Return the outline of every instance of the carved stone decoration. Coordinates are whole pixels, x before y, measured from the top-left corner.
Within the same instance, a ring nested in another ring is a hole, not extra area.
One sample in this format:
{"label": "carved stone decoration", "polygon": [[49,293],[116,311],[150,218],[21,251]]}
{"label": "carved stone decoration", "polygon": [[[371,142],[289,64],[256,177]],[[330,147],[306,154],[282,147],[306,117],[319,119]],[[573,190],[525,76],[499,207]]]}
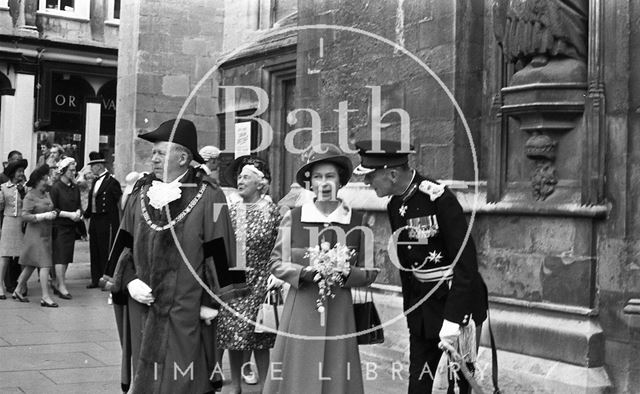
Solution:
{"label": "carved stone decoration", "polygon": [[588,0],[494,0],[493,4],[494,22],[494,33],[508,61],[514,63],[518,62],[521,69],[530,65],[534,67],[545,67],[550,59],[569,58],[585,62],[587,55],[588,12],[589,6]]}
{"label": "carved stone decoration", "polygon": [[554,192],[555,186],[558,182],[555,165],[556,149],[557,142],[547,135],[543,135],[537,132],[535,132],[527,141],[525,145],[525,150],[527,157],[535,161],[536,166],[531,175],[531,184],[534,197],[538,200],[544,200]]}
{"label": "carved stone decoration", "polygon": [[[501,90],[503,101],[500,110],[502,114],[518,120],[520,130],[532,134],[526,143],[527,157],[535,161],[536,168],[531,177],[536,200],[544,200],[553,192],[558,181],[555,168],[556,139],[575,128],[578,119],[583,115],[587,90],[587,73],[589,0],[493,0],[494,32],[504,60],[513,74],[504,76],[506,85]],[[566,174],[573,177],[577,174]]]}

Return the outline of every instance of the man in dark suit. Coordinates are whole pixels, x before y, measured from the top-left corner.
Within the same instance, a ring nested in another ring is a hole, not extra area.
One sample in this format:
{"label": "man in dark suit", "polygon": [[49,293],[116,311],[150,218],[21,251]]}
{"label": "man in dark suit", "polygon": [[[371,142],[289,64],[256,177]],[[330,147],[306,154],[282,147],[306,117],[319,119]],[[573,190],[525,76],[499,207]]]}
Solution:
{"label": "man in dark suit", "polygon": [[[362,141],[356,144],[361,158],[361,164],[353,171],[357,175],[364,175],[364,182],[372,187],[379,197],[391,196],[387,209],[389,220],[395,237],[392,248],[396,251],[402,286],[404,311],[414,308],[407,316],[410,339],[409,393],[431,393],[433,381],[442,352],[439,346],[441,340],[455,346],[462,329],[472,323],[479,329],[486,316],[488,301],[486,287],[478,271],[475,245],[471,238],[463,245],[468,226],[462,209],[455,195],[446,187],[422,176],[408,166],[408,154],[414,149],[401,146],[401,142],[380,140],[378,145],[372,141]],[[461,393],[469,392],[469,385],[461,374],[459,384]],[[454,259],[461,249],[461,255],[454,265]],[[453,385],[450,380],[448,392],[453,392]],[[424,300],[428,293],[433,290],[433,294]],[[434,289],[441,280],[441,285]]]}
{"label": "man in dark suit", "polygon": [[110,249],[113,243],[120,224],[120,199],[122,195],[122,189],[120,183],[111,175],[105,167],[106,162],[103,155],[98,152],[91,152],[89,155],[91,170],[95,176],[88,197],[88,206],[84,216],[90,219],[89,231],[90,241],[91,281],[87,288],[98,288],[99,279],[103,276]]}

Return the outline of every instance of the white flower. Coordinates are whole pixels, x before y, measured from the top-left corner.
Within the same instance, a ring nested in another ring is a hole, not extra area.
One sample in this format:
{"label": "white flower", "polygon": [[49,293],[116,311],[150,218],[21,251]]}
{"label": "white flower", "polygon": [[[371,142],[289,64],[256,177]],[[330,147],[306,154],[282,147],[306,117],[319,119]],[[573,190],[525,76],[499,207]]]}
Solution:
{"label": "white flower", "polygon": [[147,193],[150,205],[156,209],[160,209],[171,202],[180,199],[181,195],[180,182],[165,183],[160,181],[154,180]]}
{"label": "white flower", "polygon": [[321,250],[325,252],[329,251],[330,249],[330,243],[328,242],[322,242],[320,246]]}

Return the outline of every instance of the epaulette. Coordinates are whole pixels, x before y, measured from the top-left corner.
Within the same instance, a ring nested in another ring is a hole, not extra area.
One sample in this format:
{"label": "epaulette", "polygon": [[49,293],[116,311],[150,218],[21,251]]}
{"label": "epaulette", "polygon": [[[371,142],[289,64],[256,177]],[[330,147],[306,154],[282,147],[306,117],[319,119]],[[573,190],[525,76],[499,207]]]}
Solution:
{"label": "epaulette", "polygon": [[419,190],[423,193],[429,195],[432,202],[441,196],[444,192],[445,186],[434,182],[429,180],[423,180],[419,186]]}

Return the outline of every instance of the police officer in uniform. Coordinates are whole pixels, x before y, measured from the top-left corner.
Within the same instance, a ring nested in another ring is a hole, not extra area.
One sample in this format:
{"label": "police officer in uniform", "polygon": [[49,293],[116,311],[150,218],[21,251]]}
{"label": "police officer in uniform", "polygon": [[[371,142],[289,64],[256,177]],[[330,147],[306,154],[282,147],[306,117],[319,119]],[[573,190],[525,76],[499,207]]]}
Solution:
{"label": "police officer in uniform", "polygon": [[88,165],[95,176],[88,197],[88,207],[83,216],[90,219],[89,229],[90,243],[91,277],[91,282],[86,288],[98,288],[99,280],[104,274],[109,255],[109,251],[113,243],[120,224],[120,199],[122,195],[122,189],[120,183],[111,175],[105,167],[106,160],[100,152],[90,152]]}
{"label": "police officer in uniform", "polygon": [[[408,155],[410,151],[399,142],[383,140],[376,141],[366,140],[356,144],[362,162],[353,172],[357,175],[364,175],[364,182],[372,187],[379,197],[392,196],[386,208],[392,229],[397,236],[390,247],[397,252],[403,295],[403,306],[405,311],[415,306],[442,280],[444,281],[433,294],[407,315],[410,338],[410,367],[409,394],[431,393],[433,381],[442,352],[438,345],[442,340],[454,345],[462,328],[469,324],[476,324],[478,334],[487,314],[487,292],[486,287],[478,271],[476,251],[472,238],[468,239],[455,265],[452,264],[463,243],[468,227],[463,211],[455,195],[446,187],[430,179],[424,177],[408,165]],[[460,393],[470,392],[467,382],[460,373]],[[449,381],[449,392],[453,392],[453,383]]]}

